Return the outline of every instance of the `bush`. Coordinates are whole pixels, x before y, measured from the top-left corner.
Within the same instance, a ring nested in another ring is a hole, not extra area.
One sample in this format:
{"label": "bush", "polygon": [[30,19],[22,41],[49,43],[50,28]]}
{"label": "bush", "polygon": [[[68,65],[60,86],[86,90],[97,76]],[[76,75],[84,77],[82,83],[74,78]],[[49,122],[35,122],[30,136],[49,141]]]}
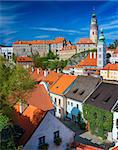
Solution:
{"label": "bush", "polygon": [[60,145],[62,141],[62,139],[58,137],[59,138],[55,138],[54,141],[54,142],[56,145]]}
{"label": "bush", "polygon": [[42,150],[48,150],[48,146],[50,146],[46,143],[44,144],[39,145],[39,149]]}
{"label": "bush", "polygon": [[80,123],[80,129],[85,130],[86,129],[86,125],[83,121],[83,123]]}

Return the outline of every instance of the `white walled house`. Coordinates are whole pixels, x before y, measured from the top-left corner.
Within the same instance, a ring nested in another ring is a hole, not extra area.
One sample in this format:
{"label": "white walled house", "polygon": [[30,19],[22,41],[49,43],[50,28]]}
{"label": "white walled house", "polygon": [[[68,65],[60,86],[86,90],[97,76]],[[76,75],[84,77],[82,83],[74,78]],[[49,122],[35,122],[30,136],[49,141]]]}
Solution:
{"label": "white walled house", "polygon": [[101,81],[100,79],[95,77],[89,76],[78,76],[78,77],[75,81],[73,85],[68,91],[65,95],[66,99],[67,97],[66,104],[67,102],[66,106],[67,104],[66,108],[67,107],[66,113],[67,111],[67,117],[76,122],[78,122],[78,117],[81,112],[82,117],[83,119],[83,109],[82,107],[85,100],[95,89],[99,84]]}
{"label": "white walled house", "polygon": [[12,60],[13,52],[13,47],[7,46],[3,46],[5,47],[1,47],[0,50],[0,55],[1,55],[5,58],[9,60]]}
{"label": "white walled house", "polygon": [[71,75],[67,75],[65,74],[63,75],[58,79],[56,83],[53,84],[50,88],[50,95],[55,108],[55,113],[56,117],[63,118],[66,113],[66,100],[64,96],[66,92],[67,91],[68,91],[70,87],[71,87],[73,83],[76,78],[76,76]]}
{"label": "white walled house", "polygon": [[[39,143],[41,138],[43,139],[43,142],[48,144],[49,146],[48,145],[48,150],[65,150],[67,146],[67,144],[68,144],[74,141],[74,139],[75,133],[68,128],[55,117],[49,112],[48,112],[40,124],[35,131],[26,144],[25,144],[23,149],[26,150],[38,150]],[[56,132],[58,137],[59,136],[62,140],[62,141],[61,145],[57,146],[54,142],[55,134]]]}

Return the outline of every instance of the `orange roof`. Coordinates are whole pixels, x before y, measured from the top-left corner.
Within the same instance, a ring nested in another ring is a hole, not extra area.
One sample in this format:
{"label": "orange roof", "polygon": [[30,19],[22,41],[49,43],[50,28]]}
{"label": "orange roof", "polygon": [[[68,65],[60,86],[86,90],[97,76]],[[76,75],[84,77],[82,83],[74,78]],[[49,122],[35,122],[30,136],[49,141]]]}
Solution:
{"label": "orange roof", "polygon": [[26,41],[20,41],[20,40],[13,43],[14,44],[29,44],[27,45],[34,44],[55,44],[62,43],[65,39],[62,37],[58,37],[53,40],[40,40]]}
{"label": "orange roof", "polygon": [[118,72],[118,63],[114,64],[110,64],[110,63],[106,65],[102,70],[117,70]]}
{"label": "orange roof", "polygon": [[28,104],[32,105],[44,111],[50,110],[54,108],[50,97],[48,94],[48,93],[45,88],[44,85],[40,84],[39,84],[37,85],[36,85],[34,89],[29,93],[29,98],[27,100]]}
{"label": "orange roof", "polygon": [[32,78],[37,82],[43,81],[42,80],[44,77],[44,71],[38,69],[40,68],[35,68],[34,72],[30,72],[31,78]]}
{"label": "orange roof", "polygon": [[[40,123],[44,117],[46,113],[46,112],[43,111],[31,105],[29,105],[22,114],[19,114],[19,112],[15,107],[14,114],[15,120],[15,124],[17,124],[24,129],[24,133],[19,142],[19,145],[25,145],[28,140],[32,135],[36,129],[37,127]],[[18,105],[18,104],[19,103],[15,104]]]}
{"label": "orange roof", "polygon": [[49,73],[49,74],[41,80],[44,81],[50,84],[50,85],[56,82],[62,75],[61,73],[57,73],[53,71],[52,71],[50,72]]}
{"label": "orange roof", "polygon": [[111,150],[118,150],[118,145],[117,147],[115,147]]}
{"label": "orange roof", "polygon": [[70,68],[74,68],[74,66],[66,66],[66,68],[65,66],[63,70],[69,70]]}
{"label": "orange roof", "polygon": [[92,56],[91,60],[90,58],[90,54],[88,54],[88,55],[85,59],[80,61],[79,65],[75,66],[77,68],[81,68],[83,66],[97,66],[97,55],[96,53],[96,58],[95,58]]}
{"label": "orange roof", "polygon": [[64,76],[63,74],[55,84],[51,86],[50,91],[51,92],[57,94],[63,94],[63,93],[71,84],[77,77],[72,75],[68,75],[64,74]]}
{"label": "orange roof", "polygon": [[33,62],[32,58],[23,56],[19,56],[21,57],[17,57],[16,60],[18,62]]}
{"label": "orange roof", "polygon": [[76,43],[79,44],[94,44],[93,41],[89,38],[82,38]]}
{"label": "orange roof", "polygon": [[72,46],[66,46],[61,49],[63,50],[71,50],[76,49],[76,46],[74,45],[70,45]]}

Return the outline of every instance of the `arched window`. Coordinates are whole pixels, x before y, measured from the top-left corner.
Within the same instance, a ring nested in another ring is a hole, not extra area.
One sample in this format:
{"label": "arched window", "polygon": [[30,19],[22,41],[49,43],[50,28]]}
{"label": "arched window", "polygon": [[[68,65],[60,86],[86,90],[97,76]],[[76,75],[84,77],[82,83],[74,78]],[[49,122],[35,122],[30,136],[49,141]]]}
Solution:
{"label": "arched window", "polygon": [[94,36],[94,31],[93,34]]}

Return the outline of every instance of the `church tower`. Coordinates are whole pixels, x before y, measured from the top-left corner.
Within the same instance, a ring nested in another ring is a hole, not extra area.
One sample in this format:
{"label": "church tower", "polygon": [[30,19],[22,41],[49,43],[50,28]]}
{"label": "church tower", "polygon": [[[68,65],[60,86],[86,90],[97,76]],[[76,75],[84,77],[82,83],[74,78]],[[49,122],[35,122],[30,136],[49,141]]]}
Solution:
{"label": "church tower", "polygon": [[98,43],[97,48],[97,64],[98,68],[103,68],[106,64],[106,47],[105,40],[103,32],[103,30],[101,30],[101,31]]}
{"label": "church tower", "polygon": [[92,15],[90,29],[90,38],[93,42],[97,44],[98,42],[98,31],[97,18],[95,13],[92,14]]}

